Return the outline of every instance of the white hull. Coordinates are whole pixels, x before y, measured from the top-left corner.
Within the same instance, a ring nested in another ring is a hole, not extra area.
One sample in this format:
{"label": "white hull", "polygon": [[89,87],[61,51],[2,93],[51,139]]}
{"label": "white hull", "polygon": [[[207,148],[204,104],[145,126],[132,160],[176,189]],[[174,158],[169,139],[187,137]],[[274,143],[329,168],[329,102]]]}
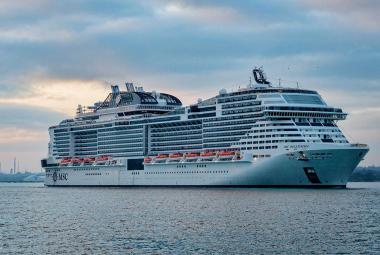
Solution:
{"label": "white hull", "polygon": [[[245,160],[224,162],[170,163],[161,163],[145,165],[145,170],[127,171],[125,166],[107,166],[55,167],[48,169],[45,182],[45,186],[296,186],[327,187],[336,186],[345,187],[352,172],[368,151],[368,148],[351,147],[339,148],[335,147],[328,149],[314,149],[304,150],[308,160],[300,160],[296,153],[291,156],[288,152],[275,155],[271,157],[251,161]],[[310,176],[305,172],[310,169],[314,172]]]}

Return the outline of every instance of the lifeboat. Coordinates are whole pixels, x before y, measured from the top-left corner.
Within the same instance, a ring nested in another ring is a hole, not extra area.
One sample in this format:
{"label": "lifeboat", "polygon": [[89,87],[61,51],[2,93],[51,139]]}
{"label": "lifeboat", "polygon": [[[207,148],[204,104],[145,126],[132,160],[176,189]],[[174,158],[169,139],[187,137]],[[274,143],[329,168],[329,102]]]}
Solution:
{"label": "lifeboat", "polygon": [[219,158],[222,159],[231,159],[235,156],[235,152],[231,151],[223,151],[219,153]]}
{"label": "lifeboat", "polygon": [[200,155],[200,153],[190,152],[191,153],[187,153],[185,156],[187,162],[193,162],[197,161]]}
{"label": "lifeboat", "polygon": [[95,160],[96,164],[101,165],[105,164],[110,158],[109,156],[103,155],[102,156],[98,156]]}
{"label": "lifeboat", "polygon": [[185,157],[190,158],[196,158],[200,156],[200,154],[198,153],[194,153],[192,152],[185,155],[187,156]]}
{"label": "lifeboat", "polygon": [[72,158],[71,161],[70,161],[73,166],[81,165],[83,161],[83,159],[79,158]]}
{"label": "lifeboat", "polygon": [[83,161],[84,164],[87,165],[91,165],[95,162],[95,158],[84,158]]}
{"label": "lifeboat", "polygon": [[235,152],[229,151],[222,151],[224,152],[220,152],[219,155],[220,156],[234,156],[235,154]]}
{"label": "lifeboat", "polygon": [[181,158],[183,155],[180,153],[174,153],[170,155],[169,158],[173,158],[171,159],[177,158]]}
{"label": "lifeboat", "polygon": [[214,157],[216,154],[217,153],[211,152],[204,152],[199,155],[202,157]]}
{"label": "lifeboat", "polygon": [[71,158],[63,158],[60,162],[60,166],[66,166],[71,163]]}
{"label": "lifeboat", "polygon": [[166,158],[167,160],[169,156],[166,154],[160,154],[154,158],[154,161],[158,163],[161,163],[166,162]]}
{"label": "lifeboat", "polygon": [[147,157],[145,158],[144,159],[144,163],[151,163],[152,162],[152,158],[148,157]]}
{"label": "lifeboat", "polygon": [[109,159],[109,157],[104,155],[98,157],[97,156],[96,161],[105,161]]}
{"label": "lifeboat", "polygon": [[179,153],[172,153],[174,154],[170,154],[169,157],[169,161],[172,162],[176,162],[180,161],[183,157],[183,154]]}
{"label": "lifeboat", "polygon": [[216,154],[215,152],[204,152],[200,154],[201,160],[204,161],[211,161],[214,157],[215,159]]}

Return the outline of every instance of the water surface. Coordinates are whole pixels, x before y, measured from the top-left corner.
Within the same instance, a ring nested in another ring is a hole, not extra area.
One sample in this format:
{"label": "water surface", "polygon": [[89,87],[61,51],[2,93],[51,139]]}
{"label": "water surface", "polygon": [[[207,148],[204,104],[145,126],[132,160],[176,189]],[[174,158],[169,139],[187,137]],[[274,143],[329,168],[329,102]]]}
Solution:
{"label": "water surface", "polygon": [[0,184],[0,254],[126,254],[253,254],[271,253],[282,254],[363,253],[380,254],[380,183],[350,183],[347,189],[253,189],[219,188],[215,189],[177,188],[47,188],[40,184]]}

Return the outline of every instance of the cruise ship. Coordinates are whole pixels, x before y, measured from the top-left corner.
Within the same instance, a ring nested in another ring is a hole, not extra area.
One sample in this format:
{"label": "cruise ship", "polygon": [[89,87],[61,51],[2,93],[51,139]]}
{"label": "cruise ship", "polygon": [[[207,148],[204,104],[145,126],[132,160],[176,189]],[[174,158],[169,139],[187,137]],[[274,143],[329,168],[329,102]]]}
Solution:
{"label": "cruise ship", "polygon": [[128,82],[122,90],[116,84],[104,101],[100,101],[89,107],[78,106],[74,119],[66,119],[49,129],[50,140],[48,150],[48,157],[40,161],[46,173],[45,186],[184,186],[235,187],[345,187],[352,172],[370,149],[367,145],[349,142],[338,126],[338,122],[345,119],[347,115],[342,109],[328,105],[316,91],[290,87],[274,86],[267,79],[262,68],[254,68],[253,73],[253,81],[243,88],[230,92],[223,89],[215,96],[185,107],[175,95],[153,91],[149,92]]}

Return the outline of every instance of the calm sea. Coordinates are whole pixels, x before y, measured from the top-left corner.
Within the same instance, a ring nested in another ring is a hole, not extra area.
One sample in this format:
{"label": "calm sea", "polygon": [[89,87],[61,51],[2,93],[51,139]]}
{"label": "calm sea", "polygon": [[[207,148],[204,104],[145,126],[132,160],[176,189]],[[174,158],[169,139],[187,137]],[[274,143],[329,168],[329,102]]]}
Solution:
{"label": "calm sea", "polygon": [[346,190],[332,189],[315,190],[309,189],[237,189],[228,188],[208,189],[182,188],[178,189],[160,188],[46,188],[41,184],[0,184],[0,254],[180,254],[298,254],[353,253],[380,254],[380,183],[350,183]]}

